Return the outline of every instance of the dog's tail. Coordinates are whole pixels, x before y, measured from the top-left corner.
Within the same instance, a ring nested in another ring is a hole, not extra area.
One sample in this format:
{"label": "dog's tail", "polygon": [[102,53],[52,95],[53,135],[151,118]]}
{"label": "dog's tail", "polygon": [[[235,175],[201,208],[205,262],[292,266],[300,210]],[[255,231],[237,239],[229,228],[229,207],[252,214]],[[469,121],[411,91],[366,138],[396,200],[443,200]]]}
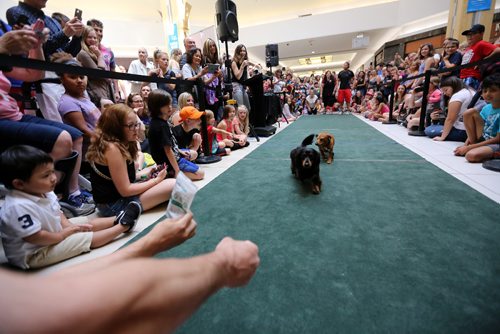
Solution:
{"label": "dog's tail", "polygon": [[312,134],[310,135],[303,140],[301,146],[304,147],[308,145],[311,145],[313,142],[315,134]]}

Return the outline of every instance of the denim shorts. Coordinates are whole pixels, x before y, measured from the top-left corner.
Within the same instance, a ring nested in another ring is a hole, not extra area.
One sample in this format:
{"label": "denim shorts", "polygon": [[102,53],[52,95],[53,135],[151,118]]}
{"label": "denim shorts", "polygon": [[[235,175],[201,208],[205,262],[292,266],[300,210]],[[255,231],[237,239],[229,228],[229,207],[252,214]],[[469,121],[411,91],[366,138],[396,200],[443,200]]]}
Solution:
{"label": "denim shorts", "polygon": [[480,83],[479,79],[472,77],[462,78],[463,83],[467,85],[477,91],[480,85]]}
{"label": "denim shorts", "polygon": [[96,204],[98,211],[99,216],[104,217],[108,217],[117,216],[121,211],[125,209],[129,202],[134,201],[138,202],[141,206],[141,211],[145,211],[144,210],[140,201],[139,196],[133,196],[121,198],[114,202],[103,204]]}
{"label": "denim shorts", "polygon": [[180,158],[178,161],[179,169],[184,172],[195,173],[199,170],[199,166],[192,162],[184,158]]}
{"label": "denim shorts", "polygon": [[20,121],[4,120],[0,120],[0,147],[2,151],[13,145],[24,144],[34,146],[46,152],[51,152],[55,143],[63,130],[68,131],[73,141],[77,139],[83,135],[81,131],[73,127],[63,123],[53,121],[30,115],[23,115]]}

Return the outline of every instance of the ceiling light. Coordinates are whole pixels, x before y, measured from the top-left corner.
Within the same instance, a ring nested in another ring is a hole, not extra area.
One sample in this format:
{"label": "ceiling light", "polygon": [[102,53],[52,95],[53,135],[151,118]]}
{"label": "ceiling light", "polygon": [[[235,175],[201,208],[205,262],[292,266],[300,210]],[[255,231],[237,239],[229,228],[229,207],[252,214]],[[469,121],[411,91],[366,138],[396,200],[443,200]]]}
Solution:
{"label": "ceiling light", "polygon": [[315,51],[310,52],[313,54],[315,54]]}
{"label": "ceiling light", "polygon": [[317,57],[303,58],[299,59],[299,64],[302,65],[318,64],[322,64],[329,63],[333,61],[333,56],[331,55],[327,55],[325,56]]}

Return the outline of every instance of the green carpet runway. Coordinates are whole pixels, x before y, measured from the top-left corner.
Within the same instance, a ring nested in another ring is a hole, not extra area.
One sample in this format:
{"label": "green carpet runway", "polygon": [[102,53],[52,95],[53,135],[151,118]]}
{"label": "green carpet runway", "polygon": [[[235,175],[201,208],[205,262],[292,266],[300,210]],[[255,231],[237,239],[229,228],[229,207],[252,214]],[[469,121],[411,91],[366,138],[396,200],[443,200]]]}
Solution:
{"label": "green carpet runway", "polygon": [[[180,333],[488,333],[500,332],[500,206],[377,131],[355,117],[346,115],[327,115],[300,118],[199,191],[192,208],[199,226],[195,238],[158,257],[186,257],[213,250],[218,241],[227,235],[237,239],[253,240],[260,247],[261,265],[250,285],[240,289],[224,289],[214,296],[180,329]],[[321,164],[322,193],[317,196],[291,176],[289,152],[308,135],[323,130],[331,131],[336,137],[334,165]]]}

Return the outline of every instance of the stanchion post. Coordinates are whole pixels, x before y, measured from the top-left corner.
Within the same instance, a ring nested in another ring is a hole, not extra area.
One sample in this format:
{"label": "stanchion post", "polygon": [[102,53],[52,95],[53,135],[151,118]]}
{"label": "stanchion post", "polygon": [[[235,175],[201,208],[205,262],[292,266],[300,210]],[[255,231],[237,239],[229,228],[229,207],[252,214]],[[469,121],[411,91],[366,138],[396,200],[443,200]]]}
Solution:
{"label": "stanchion post", "polygon": [[[217,162],[221,160],[221,156],[212,155],[211,149],[208,143],[207,122],[205,113],[201,117],[201,130],[203,151],[203,155],[198,156],[195,163],[202,164],[206,164],[213,163]],[[196,84],[198,96],[199,111],[205,111],[205,92],[204,83],[201,78],[197,80]]]}
{"label": "stanchion post", "polygon": [[389,117],[387,121],[383,121],[382,124],[397,124],[397,122],[393,117],[394,98],[395,92],[394,94],[395,81],[397,80],[393,79],[391,82],[391,86],[390,103],[389,107],[390,109],[389,113]]}
{"label": "stanchion post", "polygon": [[409,135],[416,136],[425,136],[425,131],[424,133],[425,125],[426,112],[427,104],[427,97],[429,90],[429,85],[432,72],[431,70],[427,70],[425,73],[424,77],[424,81],[423,92],[422,101],[420,109],[421,110],[418,130],[412,130],[408,132]]}

